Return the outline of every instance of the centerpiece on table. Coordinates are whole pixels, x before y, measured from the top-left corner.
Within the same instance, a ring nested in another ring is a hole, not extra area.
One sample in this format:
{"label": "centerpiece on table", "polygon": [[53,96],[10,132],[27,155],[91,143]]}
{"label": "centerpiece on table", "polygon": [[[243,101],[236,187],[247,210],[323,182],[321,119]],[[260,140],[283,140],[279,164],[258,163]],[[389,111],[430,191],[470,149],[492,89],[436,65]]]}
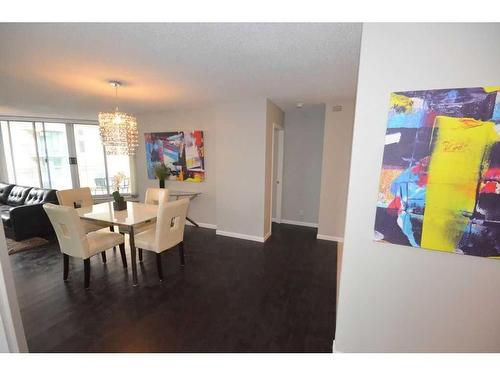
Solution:
{"label": "centerpiece on table", "polygon": [[114,199],[113,204],[113,206],[114,210],[119,211],[126,210],[127,208],[127,202],[125,201],[123,195],[122,197],[118,191],[114,191],[112,194]]}

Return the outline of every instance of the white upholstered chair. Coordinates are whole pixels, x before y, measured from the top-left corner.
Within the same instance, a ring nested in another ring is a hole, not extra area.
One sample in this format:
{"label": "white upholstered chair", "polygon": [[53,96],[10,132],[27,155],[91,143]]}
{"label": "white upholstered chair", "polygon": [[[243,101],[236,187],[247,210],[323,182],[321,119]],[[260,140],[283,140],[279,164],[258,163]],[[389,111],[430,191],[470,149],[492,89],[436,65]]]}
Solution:
{"label": "white upholstered chair", "polygon": [[138,248],[155,252],[156,253],[158,274],[161,281],[163,276],[161,260],[161,253],[167,250],[171,249],[177,245],[178,247],[181,265],[183,267],[185,263],[184,258],[184,250],[183,241],[186,218],[189,203],[189,199],[184,199],[171,202],[161,202],[158,209],[158,217],[155,227],[135,235],[135,243]]}
{"label": "white upholstered chair", "polygon": [[[57,197],[60,205],[75,208],[92,206],[94,204],[90,188],[84,187],[85,188],[80,188],[64,190],[60,190],[56,192]],[[83,220],[82,224],[86,233],[102,229],[108,226],[88,221]]]}
{"label": "white upholstered chair", "polygon": [[53,226],[57,236],[61,252],[63,253],[64,273],[63,279],[67,281],[69,268],[69,256],[79,258],[84,260],[84,284],[85,288],[89,288],[90,276],[90,257],[95,255],[115,246],[119,246],[124,254],[124,235],[105,231],[96,231],[86,234],[80,218],[74,208],[46,203],[43,207],[49,218]]}
{"label": "white upholstered chair", "polygon": [[150,204],[159,205],[161,201],[162,202],[168,202],[169,192],[169,190],[165,188],[149,188],[146,190],[145,197],[145,202],[146,204]]}
{"label": "white upholstered chair", "polygon": [[[57,197],[60,205],[64,206],[77,208],[82,207],[88,207],[93,205],[94,203],[91,193],[91,189],[88,187],[82,187],[84,188],[79,188],[64,190],[60,190],[56,192]],[[106,228],[108,228],[108,226],[101,224],[85,220],[82,220],[82,223],[85,233],[88,233]],[[106,262],[106,252],[101,252],[102,256],[103,262]],[[125,259],[125,267],[126,263],[125,253],[123,252],[121,253],[122,259]],[[114,232],[114,227],[109,225],[110,231]]]}
{"label": "white upholstered chair", "polygon": [[[145,204],[158,205],[162,202],[164,203],[168,203],[169,194],[169,190],[165,188],[147,188],[145,195]],[[147,230],[155,228],[155,223],[146,223],[141,225],[136,228],[136,233]],[[143,252],[141,248],[138,248],[139,262],[143,262]]]}

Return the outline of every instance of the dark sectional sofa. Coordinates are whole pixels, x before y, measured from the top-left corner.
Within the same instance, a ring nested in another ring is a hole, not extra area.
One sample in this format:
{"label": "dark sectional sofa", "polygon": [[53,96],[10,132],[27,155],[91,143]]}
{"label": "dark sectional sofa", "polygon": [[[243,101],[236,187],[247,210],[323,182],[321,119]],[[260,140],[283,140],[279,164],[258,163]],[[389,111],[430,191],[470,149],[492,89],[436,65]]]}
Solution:
{"label": "dark sectional sofa", "polygon": [[0,182],[0,216],[4,226],[6,236],[18,241],[37,236],[47,235],[53,232],[53,228],[43,208],[43,203],[51,203],[58,204],[56,190],[22,186]]}

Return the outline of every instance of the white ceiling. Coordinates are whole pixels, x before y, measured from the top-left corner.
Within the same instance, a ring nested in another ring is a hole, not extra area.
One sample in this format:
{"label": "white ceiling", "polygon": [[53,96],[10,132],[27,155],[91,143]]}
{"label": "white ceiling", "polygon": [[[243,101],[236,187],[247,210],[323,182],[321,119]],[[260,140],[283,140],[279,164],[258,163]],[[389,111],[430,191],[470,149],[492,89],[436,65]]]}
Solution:
{"label": "white ceiling", "polygon": [[162,23],[138,24],[81,23],[77,24],[0,24],[0,114],[95,119],[97,112],[114,108],[114,91],[106,82],[112,79],[122,80],[124,85],[119,91],[120,109],[136,114],[244,98],[267,97],[285,109],[298,102],[315,103],[353,98],[355,94],[361,33],[361,24],[318,23],[298,24],[214,24],[166,24]]}

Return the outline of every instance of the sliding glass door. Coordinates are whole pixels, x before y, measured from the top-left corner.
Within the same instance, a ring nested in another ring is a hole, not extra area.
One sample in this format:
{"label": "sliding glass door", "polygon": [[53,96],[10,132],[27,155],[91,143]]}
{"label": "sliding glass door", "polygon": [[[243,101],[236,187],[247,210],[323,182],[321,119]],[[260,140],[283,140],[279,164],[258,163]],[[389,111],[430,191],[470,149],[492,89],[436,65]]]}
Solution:
{"label": "sliding glass door", "polygon": [[98,126],[75,124],[74,129],[75,145],[80,186],[90,187],[91,191],[93,195],[101,195],[110,194],[109,189],[106,176],[107,176],[106,169],[104,149],[100,140],[99,130]]}
{"label": "sliding glass door", "polygon": [[35,127],[36,133],[41,175],[43,187],[61,190],[72,188],[73,184],[69,162],[69,156],[66,129],[66,124],[60,123],[48,123],[36,122]]}

